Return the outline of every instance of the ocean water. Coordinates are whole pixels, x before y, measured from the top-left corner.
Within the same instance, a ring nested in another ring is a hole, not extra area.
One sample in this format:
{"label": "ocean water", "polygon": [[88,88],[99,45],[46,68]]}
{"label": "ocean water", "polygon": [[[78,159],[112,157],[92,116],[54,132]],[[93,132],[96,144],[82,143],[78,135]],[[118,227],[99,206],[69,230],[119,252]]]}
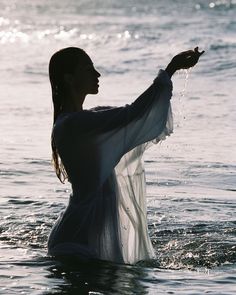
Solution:
{"label": "ocean water", "polygon": [[[0,145],[0,294],[200,294],[236,294],[236,86],[236,20],[236,0],[230,0],[175,0],[99,0],[95,1],[59,0],[0,0],[0,70],[1,74]],[[157,256],[155,260],[134,265],[120,265],[103,262],[83,265],[77,261],[60,261],[47,257],[46,243],[49,232],[57,217],[67,204],[71,186],[59,184],[51,166],[50,135],[52,120],[52,105],[47,69],[50,56],[57,50],[67,46],[78,46],[86,50],[101,73],[99,95],[87,97],[86,108],[98,105],[121,105],[132,102],[154,79],[158,69],[165,67],[175,53],[197,46],[206,51],[198,65],[190,71],[177,73],[173,78],[174,90],[172,101],[175,123],[175,132],[160,145],[151,147],[146,154],[148,221],[150,234]]]}

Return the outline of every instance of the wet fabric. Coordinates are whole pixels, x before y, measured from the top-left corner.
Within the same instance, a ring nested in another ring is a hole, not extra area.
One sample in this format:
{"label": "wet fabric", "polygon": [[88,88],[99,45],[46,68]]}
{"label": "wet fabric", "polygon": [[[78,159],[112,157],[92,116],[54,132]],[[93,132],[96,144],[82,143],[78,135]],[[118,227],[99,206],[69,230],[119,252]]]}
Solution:
{"label": "wet fabric", "polygon": [[151,86],[131,104],[123,107],[99,107],[91,110],[62,114],[57,120],[53,129],[53,133],[58,151],[66,170],[72,186],[72,193],[66,210],[61,214],[51,232],[48,242],[48,254],[53,256],[64,255],[76,255],[83,259],[99,259],[122,263],[135,263],[141,260],[153,259],[155,255],[148,232],[146,212],[146,196],[145,173],[142,160],[143,153],[151,142],[157,143],[173,132],[173,126],[170,100],[172,93],[172,84],[166,71],[160,70],[157,77]]}

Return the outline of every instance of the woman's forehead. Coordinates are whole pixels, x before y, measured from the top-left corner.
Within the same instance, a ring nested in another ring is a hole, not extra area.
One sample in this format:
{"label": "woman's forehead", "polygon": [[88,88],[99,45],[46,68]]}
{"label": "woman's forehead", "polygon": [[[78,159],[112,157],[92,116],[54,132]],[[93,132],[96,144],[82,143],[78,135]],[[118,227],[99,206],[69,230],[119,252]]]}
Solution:
{"label": "woman's forehead", "polygon": [[80,59],[76,68],[76,71],[82,71],[87,69],[94,68],[94,66],[92,61],[88,56],[86,57],[82,57],[84,58]]}
{"label": "woman's forehead", "polygon": [[93,65],[93,63],[90,57],[86,54],[85,55],[79,58],[79,64],[82,65]]}

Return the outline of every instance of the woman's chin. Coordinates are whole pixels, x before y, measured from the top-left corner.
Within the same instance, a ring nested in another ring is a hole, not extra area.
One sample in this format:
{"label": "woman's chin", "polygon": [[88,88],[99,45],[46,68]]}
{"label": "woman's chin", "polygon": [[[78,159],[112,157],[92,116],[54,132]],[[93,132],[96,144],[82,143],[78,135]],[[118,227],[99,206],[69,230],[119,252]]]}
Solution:
{"label": "woman's chin", "polygon": [[98,94],[99,91],[97,90],[95,91],[94,91],[89,94],[94,95]]}
{"label": "woman's chin", "polygon": [[99,91],[99,86],[97,86],[97,87],[91,90],[90,94],[97,94]]}

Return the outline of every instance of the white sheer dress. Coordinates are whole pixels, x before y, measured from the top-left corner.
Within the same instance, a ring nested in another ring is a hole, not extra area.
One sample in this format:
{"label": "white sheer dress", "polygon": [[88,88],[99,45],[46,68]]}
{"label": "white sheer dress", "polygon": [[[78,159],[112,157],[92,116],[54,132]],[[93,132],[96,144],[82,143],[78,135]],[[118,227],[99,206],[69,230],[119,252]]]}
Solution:
{"label": "white sheer dress", "polygon": [[56,141],[57,148],[66,170],[72,186],[72,192],[67,208],[58,219],[51,232],[48,242],[48,254],[54,256],[75,255],[83,259],[98,259],[121,263],[133,264],[141,260],[153,259],[155,255],[148,232],[146,211],[145,173],[142,161],[142,155],[150,141],[160,141],[172,132],[173,128],[170,101],[172,94],[172,84],[168,75],[164,70],[160,70],[157,77],[148,89],[129,106],[110,108],[100,108],[72,113],[65,113],[59,116],[53,129],[53,135]]}

